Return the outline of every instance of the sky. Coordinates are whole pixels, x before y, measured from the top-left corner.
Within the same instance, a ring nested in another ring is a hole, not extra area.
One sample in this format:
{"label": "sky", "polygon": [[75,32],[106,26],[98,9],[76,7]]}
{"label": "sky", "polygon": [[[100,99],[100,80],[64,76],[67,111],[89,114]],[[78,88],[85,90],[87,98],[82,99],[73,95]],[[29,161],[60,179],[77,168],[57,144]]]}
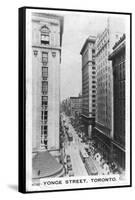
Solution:
{"label": "sky", "polygon": [[70,14],[65,14],[64,17],[64,30],[62,40],[62,52],[61,73],[61,100],[68,97],[73,96],[79,96],[77,95],[81,92],[82,86],[82,81],[81,83],[82,78],[81,67],[81,57],[80,52],[83,45],[85,41],[89,35],[97,35],[100,30],[102,31],[106,25],[106,22],[105,17],[100,18],[100,20],[103,23],[99,23],[99,17],[94,16],[96,15],[86,13],[82,14],[77,14],[79,13],[73,14],[74,13]]}
{"label": "sky", "polygon": [[81,68],[82,70],[81,61],[81,57],[80,52],[83,45],[85,41],[88,37],[90,35],[97,36],[97,34],[102,33],[106,27],[107,25],[107,20],[108,16],[107,14],[93,13],[79,13],[63,12],[65,13],[61,13],[64,17],[64,30],[62,38],[62,52],[61,67],[60,71],[61,75],[61,100],[62,100],[71,96],[78,96],[82,89],[82,77]]}

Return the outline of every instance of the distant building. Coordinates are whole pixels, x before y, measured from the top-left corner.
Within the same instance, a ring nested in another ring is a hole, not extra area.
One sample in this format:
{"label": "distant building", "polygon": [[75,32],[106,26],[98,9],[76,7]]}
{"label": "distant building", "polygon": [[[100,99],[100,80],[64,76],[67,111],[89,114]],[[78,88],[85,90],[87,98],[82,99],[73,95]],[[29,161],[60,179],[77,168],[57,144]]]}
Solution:
{"label": "distant building", "polygon": [[70,108],[70,98],[69,98],[62,100],[60,107],[61,107],[61,112],[66,112],[64,113],[68,116],[70,116],[71,113]]}
{"label": "distant building", "polygon": [[90,137],[91,137],[92,130],[94,123],[95,119],[96,107],[96,75],[95,56],[95,45],[96,37],[92,36],[89,36],[86,40],[82,48],[80,53],[82,56],[82,120],[85,128],[85,132],[89,138]]}
{"label": "distant building", "polygon": [[77,114],[79,116],[81,114],[82,110],[82,97],[80,96],[78,97],[70,97],[70,114],[75,117]]}
{"label": "distant building", "polygon": [[113,74],[112,63],[108,59],[109,54],[112,52],[112,48],[117,40],[120,38],[123,33],[124,29],[124,27],[122,27],[122,21],[118,18],[109,18],[108,21],[107,26],[103,32],[99,35],[98,36],[95,43],[96,55],[96,75],[97,85],[96,106],[96,113],[95,128],[94,135],[98,145],[98,147],[106,159],[111,159],[111,155],[112,147],[111,140],[112,140],[114,136],[113,123]]}
{"label": "distant building", "polygon": [[113,144],[113,157],[124,169],[125,167],[125,44],[125,33],[115,45],[114,44],[113,51],[109,57],[109,60],[112,60],[113,78],[113,95],[114,99],[113,104],[114,120],[113,118],[114,133],[112,142]]}
{"label": "distant building", "polygon": [[50,14],[40,13],[32,13],[32,115],[32,148],[33,152],[43,150],[49,150],[53,154],[59,152],[59,112],[60,105],[59,107],[60,99],[60,72],[61,50],[62,41],[63,25],[63,18],[60,16]]}

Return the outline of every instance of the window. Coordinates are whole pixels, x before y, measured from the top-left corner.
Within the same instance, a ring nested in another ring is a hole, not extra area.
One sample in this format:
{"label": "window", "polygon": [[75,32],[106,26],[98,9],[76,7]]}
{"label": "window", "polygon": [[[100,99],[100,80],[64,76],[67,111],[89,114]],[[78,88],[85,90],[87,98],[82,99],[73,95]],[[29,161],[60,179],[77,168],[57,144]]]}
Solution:
{"label": "window", "polygon": [[48,82],[44,81],[42,81],[42,93],[46,95],[48,92]]}
{"label": "window", "polygon": [[44,120],[47,120],[48,112],[46,111],[44,111]]}
{"label": "window", "polygon": [[41,120],[46,123],[47,123],[48,112],[43,110],[41,112]]}
{"label": "window", "polygon": [[43,120],[43,111],[41,111],[41,120]]}
{"label": "window", "polygon": [[97,91],[93,90],[92,89],[92,93],[95,93]]}
{"label": "window", "polygon": [[42,76],[43,80],[47,80],[48,74],[48,68],[46,67],[42,67]]}
{"label": "window", "polygon": [[46,52],[42,52],[42,62],[43,64],[47,64],[48,62],[48,53]]}
{"label": "window", "polygon": [[48,99],[48,97],[46,96],[42,96],[42,101],[47,101]]}
{"label": "window", "polygon": [[48,44],[49,44],[49,35],[43,34],[41,34],[41,43]]}
{"label": "window", "polygon": [[42,125],[41,128],[42,135],[43,133],[44,135],[47,139],[47,126],[46,125]]}
{"label": "window", "polygon": [[41,29],[41,44],[49,45],[49,40],[50,40],[49,36],[50,32],[48,27],[47,26],[43,26]]}
{"label": "window", "polygon": [[46,110],[47,110],[48,101],[48,97],[46,96],[42,96],[42,108]]}
{"label": "window", "polygon": [[44,141],[45,147],[47,146],[47,140]]}

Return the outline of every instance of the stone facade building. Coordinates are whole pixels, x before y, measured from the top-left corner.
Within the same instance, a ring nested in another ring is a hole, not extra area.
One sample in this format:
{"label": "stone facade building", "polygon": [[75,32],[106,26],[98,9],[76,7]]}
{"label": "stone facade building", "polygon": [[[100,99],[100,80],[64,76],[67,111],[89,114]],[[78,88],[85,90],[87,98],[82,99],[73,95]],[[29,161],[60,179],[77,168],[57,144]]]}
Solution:
{"label": "stone facade building", "polygon": [[114,137],[113,122],[113,74],[112,63],[108,58],[116,41],[120,38],[123,33],[124,29],[125,28],[121,26],[122,22],[122,21],[116,18],[110,18],[109,20],[108,18],[107,26],[103,32],[97,36],[95,44],[96,64],[96,78],[97,86],[96,107],[96,114],[95,127],[94,134],[95,138],[97,141],[98,147],[106,159],[111,159],[112,151],[112,146],[111,141]]}
{"label": "stone facade building", "polygon": [[117,161],[124,169],[125,167],[125,45],[126,47],[125,38],[125,33],[115,45],[114,45],[112,54],[109,56],[109,60],[112,60],[113,80],[113,93],[114,99],[113,104],[114,120],[113,118],[114,133],[112,142],[113,146],[113,159]]}
{"label": "stone facade building", "polygon": [[82,56],[82,118],[87,136],[91,138],[92,129],[94,124],[95,119],[96,107],[96,75],[95,56],[95,43],[96,37],[92,36],[89,36],[86,40],[82,48],[80,53]]}
{"label": "stone facade building", "polygon": [[60,101],[60,73],[61,51],[62,40],[63,26],[63,18],[60,16],[50,14],[38,13],[32,13],[32,115],[33,113],[32,120],[32,146],[33,152],[48,149],[53,155],[53,152],[59,152],[59,112],[60,105],[59,107]]}

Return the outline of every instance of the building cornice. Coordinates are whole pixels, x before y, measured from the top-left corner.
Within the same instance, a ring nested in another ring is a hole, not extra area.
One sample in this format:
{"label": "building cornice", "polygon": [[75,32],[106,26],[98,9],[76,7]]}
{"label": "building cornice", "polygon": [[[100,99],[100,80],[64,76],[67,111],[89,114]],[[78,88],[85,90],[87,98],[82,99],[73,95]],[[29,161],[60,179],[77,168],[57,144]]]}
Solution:
{"label": "building cornice", "polygon": [[91,119],[95,119],[95,117],[90,117],[83,114],[80,115],[85,118],[90,120]]}
{"label": "building cornice", "polygon": [[43,49],[56,50],[57,50],[61,51],[61,47],[56,47],[48,46],[36,45],[32,45],[32,48]]}
{"label": "building cornice", "polygon": [[123,41],[119,44],[120,45],[116,47],[118,48],[114,48],[116,49],[109,55],[108,59],[111,60],[120,52],[123,50],[125,50],[125,41]]}
{"label": "building cornice", "polygon": [[96,131],[97,130],[101,133],[107,138],[116,146],[120,149],[125,152],[125,148],[120,145],[116,140],[107,135],[101,130],[99,128],[95,127]]}
{"label": "building cornice", "polygon": [[123,35],[115,44],[113,48],[114,51],[118,46],[120,44],[124,41],[126,37],[124,33]]}
{"label": "building cornice", "polygon": [[[94,36],[89,36],[86,40],[80,52],[81,56],[84,51],[88,43],[93,42],[91,43],[95,43],[96,39],[96,37]],[[94,49],[96,48],[91,48]]]}
{"label": "building cornice", "polygon": [[70,99],[82,99],[82,97],[70,97]]}
{"label": "building cornice", "polygon": [[121,143],[120,145],[114,138],[112,141],[112,142],[115,146],[125,152],[125,149],[122,145],[121,147]]}
{"label": "building cornice", "polygon": [[125,49],[125,44],[126,42],[125,41],[126,37],[124,33],[123,35],[115,44],[113,48],[113,52],[110,54],[108,58],[110,59],[108,60],[112,60],[114,57],[116,55],[121,51]]}

